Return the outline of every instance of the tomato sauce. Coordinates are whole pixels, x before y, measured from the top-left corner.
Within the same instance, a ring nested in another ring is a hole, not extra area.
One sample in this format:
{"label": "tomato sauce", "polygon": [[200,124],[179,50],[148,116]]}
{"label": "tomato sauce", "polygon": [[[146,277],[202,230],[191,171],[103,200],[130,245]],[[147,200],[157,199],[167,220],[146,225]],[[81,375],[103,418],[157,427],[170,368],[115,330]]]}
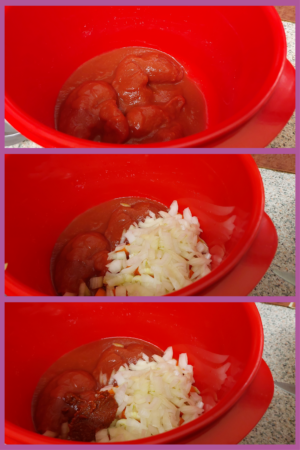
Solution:
{"label": "tomato sauce", "polygon": [[133,47],[128,47],[111,51],[96,57],[86,62],[75,71],[66,82],[59,93],[55,109],[55,123],[58,130],[76,137],[101,142],[120,144],[131,144],[150,143],[168,141],[200,132],[206,128],[206,106],[204,98],[197,84],[189,78],[185,70],[174,58],[160,51],[147,48]]}
{"label": "tomato sauce", "polygon": [[[108,257],[108,253],[114,250],[116,246],[120,243],[123,231],[128,229],[130,225],[144,220],[149,214],[149,209],[157,216],[160,211],[168,211],[165,206],[157,202],[146,199],[128,197],[113,200],[103,203],[85,212],[72,221],[59,237],[55,245],[52,256],[50,267],[53,285],[58,295],[63,295],[66,293],[78,294],[79,286],[83,280],[87,285],[91,277],[95,277],[104,276],[107,271]],[[91,295],[95,295],[97,290],[91,290]]]}
{"label": "tomato sauce", "polygon": [[36,431],[42,434],[48,431],[56,432],[56,437],[62,437],[62,424],[68,423],[68,439],[89,442],[95,440],[95,432],[108,427],[115,418],[118,407],[112,392],[106,391],[99,392],[101,388],[108,384],[113,371],[117,371],[121,365],[135,363],[142,357],[143,352],[151,358],[155,354],[162,356],[163,352],[157,347],[149,343],[133,338],[107,338],[81,346],[63,356],[52,365],[42,377],[39,382],[33,397],[32,408],[32,413]]}

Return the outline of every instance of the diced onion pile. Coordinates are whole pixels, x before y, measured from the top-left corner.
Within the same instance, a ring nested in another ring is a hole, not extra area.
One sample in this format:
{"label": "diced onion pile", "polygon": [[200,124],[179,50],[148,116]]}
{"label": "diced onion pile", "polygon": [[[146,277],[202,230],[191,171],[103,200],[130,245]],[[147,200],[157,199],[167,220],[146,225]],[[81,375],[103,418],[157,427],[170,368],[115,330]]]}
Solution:
{"label": "diced onion pile", "polygon": [[180,354],[178,362],[173,357],[173,350],[170,346],[161,357],[157,355],[153,356],[154,361],[149,361],[149,357],[143,354],[136,364],[123,365],[111,378],[110,382],[116,381],[119,386],[108,385],[101,390],[113,390],[115,394],[115,399],[118,404],[117,417],[123,417],[114,420],[108,429],[99,430],[95,436],[96,442],[108,442],[125,441],[147,437],[168,431],[197,418],[204,412],[202,399],[197,388],[192,386],[194,382],[193,373],[193,366],[189,365],[186,353]]}
{"label": "diced onion pile", "polygon": [[[113,252],[109,253],[109,260],[113,260],[107,265],[108,271],[103,280],[103,284],[107,285],[106,290],[106,295],[127,296],[145,296],[164,295],[184,287],[200,279],[210,272],[211,257],[207,245],[199,237],[201,232],[200,225],[197,217],[193,217],[189,208],[184,209],[183,214],[178,213],[178,201],[173,201],[168,212],[159,212],[161,217],[157,218],[153,212],[149,211],[149,215],[144,221],[130,226],[128,230],[123,232],[121,243]],[[125,245],[127,240],[130,245]]]}

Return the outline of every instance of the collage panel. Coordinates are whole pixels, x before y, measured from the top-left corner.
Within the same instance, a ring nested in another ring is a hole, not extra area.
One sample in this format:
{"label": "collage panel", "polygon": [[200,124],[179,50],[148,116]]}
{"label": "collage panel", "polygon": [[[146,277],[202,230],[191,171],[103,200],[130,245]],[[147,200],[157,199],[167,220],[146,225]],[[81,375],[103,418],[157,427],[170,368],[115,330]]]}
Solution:
{"label": "collage panel", "polygon": [[[295,23],[285,21],[293,18],[283,16],[283,22],[274,6],[12,6],[6,8],[5,27],[5,115],[7,122],[7,146],[24,136],[30,141],[16,145],[20,147],[71,148],[227,148],[295,148],[295,122],[293,114],[295,106]],[[24,72],[22,77],[18,77],[20,66]],[[10,125],[18,131],[9,130]]]}
{"label": "collage panel", "polygon": [[[295,155],[254,155],[259,165],[267,168],[259,169],[252,155],[219,154],[173,155],[119,155],[77,154],[29,155],[6,155],[5,183],[6,187],[6,256],[6,294],[12,296],[44,295],[77,296],[160,296],[165,295],[192,296],[295,296],[295,175],[277,171],[290,169],[295,171]],[[22,216],[22,228],[18,222]]]}
{"label": "collage panel", "polygon": [[5,113],[4,184],[5,266],[3,306],[4,324],[5,409],[2,445],[26,445],[37,449],[47,445],[172,445],[276,445],[295,444],[295,342],[296,338],[295,203],[296,146],[295,141],[295,6],[238,5],[201,6],[165,5],[87,6],[68,0],[61,6],[5,6]]}
{"label": "collage panel", "polygon": [[[67,440],[98,443],[159,444],[177,445],[250,444],[293,444],[295,437],[295,310],[275,304],[238,302],[212,302],[142,303],[56,302],[6,303],[6,444],[63,445]],[[19,384],[26,385],[26,389],[15,390]]]}
{"label": "collage panel", "polygon": [[[237,155],[233,154],[159,155],[39,154],[6,155],[6,294],[16,302],[6,304],[6,372],[12,383],[7,383],[6,398],[13,400],[13,386],[21,374],[16,368],[19,352],[25,356],[30,383],[24,393],[24,418],[14,418],[7,399],[6,420],[6,443],[45,444],[67,440],[102,443],[137,440],[142,444],[265,444],[294,443],[295,434],[295,202],[295,169],[295,155]],[[116,408],[111,422],[100,423],[99,415],[111,402]],[[39,346],[28,356],[24,351],[38,335],[46,356],[41,357]],[[157,357],[151,358],[139,340],[159,349]],[[19,323],[32,330],[17,348],[23,330]],[[35,296],[40,303],[17,303],[26,296]],[[248,295],[259,296],[261,300],[274,303],[250,303]],[[143,377],[134,388],[130,382],[137,373]],[[178,391],[179,376],[189,391]],[[161,302],[152,302],[153,295],[164,295]],[[90,384],[77,388],[78,378]],[[46,296],[55,296],[55,303],[48,303]],[[112,360],[120,363],[113,374]],[[283,296],[290,296],[290,301],[279,303]],[[239,295],[243,301],[231,303]],[[279,411],[283,422],[277,423]],[[238,420],[239,427],[230,426]],[[121,356],[125,353],[131,362]]]}

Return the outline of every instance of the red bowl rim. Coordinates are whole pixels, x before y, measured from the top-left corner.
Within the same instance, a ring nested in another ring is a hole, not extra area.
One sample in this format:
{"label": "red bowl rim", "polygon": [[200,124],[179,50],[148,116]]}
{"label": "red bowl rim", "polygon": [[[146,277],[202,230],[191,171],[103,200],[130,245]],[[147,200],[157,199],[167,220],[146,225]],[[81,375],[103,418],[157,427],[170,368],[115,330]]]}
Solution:
{"label": "red bowl rim", "polygon": [[[263,9],[274,31],[274,37],[276,42],[277,52],[276,57],[270,70],[269,75],[263,86],[248,104],[237,113],[228,119],[209,129],[197,134],[165,143],[139,145],[133,148],[181,148],[202,146],[222,137],[238,128],[253,117],[262,107],[268,100],[273,93],[278,82],[282,74],[286,60],[287,48],[284,28],[280,18],[274,6],[257,6]],[[38,121],[22,111],[11,99],[8,94],[5,94],[5,116],[8,122],[27,137],[35,140],[38,144],[43,145],[46,141],[48,147],[91,148],[119,148],[120,146],[115,144],[101,143],[75,138],[67,135],[42,124]],[[123,144],[121,148],[132,148],[132,146]],[[36,137],[36,130],[40,131],[37,139]]]}
{"label": "red bowl rim", "polygon": [[[260,315],[255,303],[251,302],[243,303],[250,318],[252,323],[251,327],[254,334],[252,353],[240,379],[234,387],[214,408],[195,420],[189,423],[175,429],[156,436],[125,442],[127,444],[132,444],[136,445],[145,444],[165,444],[174,442],[187,437],[197,432],[212,423],[223,415],[239,400],[251,383],[259,370],[262,358],[264,342],[263,328]],[[5,421],[5,436],[10,439],[20,442],[20,435],[22,439],[22,443],[31,444],[54,444],[61,445],[72,444],[74,445],[83,443],[50,438],[43,436],[31,431],[26,430],[8,421]],[[116,443],[111,443],[110,446]],[[120,445],[125,443],[118,443]]]}

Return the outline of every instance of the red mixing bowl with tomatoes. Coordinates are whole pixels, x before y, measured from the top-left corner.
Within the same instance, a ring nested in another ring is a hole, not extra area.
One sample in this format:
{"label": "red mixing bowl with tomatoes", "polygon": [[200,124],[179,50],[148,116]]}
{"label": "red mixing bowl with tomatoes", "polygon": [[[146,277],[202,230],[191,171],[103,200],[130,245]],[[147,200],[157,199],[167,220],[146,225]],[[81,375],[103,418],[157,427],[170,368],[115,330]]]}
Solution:
{"label": "red mixing bowl with tomatoes", "polygon": [[185,68],[187,73],[199,86],[205,98],[207,114],[205,131],[168,142],[140,145],[140,147],[167,147],[171,148],[200,147],[263,147],[270,143],[285,125],[295,108],[295,71],[286,58],[286,41],[283,25],[274,7],[265,6],[40,6],[6,6],[5,21],[5,119],[26,137],[44,147],[90,147],[107,148],[120,147],[116,144],[97,143],[63,134],[55,129],[54,111],[58,93],[71,74],[82,64],[100,54],[119,48],[136,46],[160,50],[172,56]]}
{"label": "red mixing bowl with tomatoes", "polygon": [[220,246],[225,250],[222,262],[203,278],[171,294],[184,296],[195,295],[247,295],[258,283],[270,265],[277,247],[277,235],[273,224],[264,211],[264,189],[259,171],[252,157],[247,155],[18,155],[7,155],[5,167],[5,261],[8,265],[5,278],[6,295],[56,295],[50,277],[50,260],[55,243],[62,232],[78,215],[103,202],[122,197],[140,197],[157,201],[169,207],[174,199],[178,201],[180,211],[187,207],[198,217],[203,232],[201,236],[213,252],[213,247]]}
{"label": "red mixing bowl with tomatoes", "polygon": [[[263,329],[258,311],[254,303],[154,303],[150,305],[146,303],[75,303],[6,303],[5,321],[6,325],[5,398],[5,438],[7,444],[80,444],[80,443],[51,438],[37,434],[34,429],[31,412],[31,402],[37,383],[45,371],[59,358],[66,353],[80,346],[103,338],[120,336],[137,338],[151,343],[164,350],[172,344],[176,356],[183,351],[188,354],[189,363],[194,366],[195,385],[202,391],[209,389],[216,393],[217,403],[212,408],[197,419],[165,433],[131,442],[135,444],[179,444],[212,443],[227,444],[238,443],[258,422],[266,410],[272,398],[274,385],[271,374],[262,359],[263,345]],[[220,365],[221,354],[230,363],[227,372],[228,381],[218,388],[218,369]],[[245,396],[256,382],[256,388],[245,404]]]}

